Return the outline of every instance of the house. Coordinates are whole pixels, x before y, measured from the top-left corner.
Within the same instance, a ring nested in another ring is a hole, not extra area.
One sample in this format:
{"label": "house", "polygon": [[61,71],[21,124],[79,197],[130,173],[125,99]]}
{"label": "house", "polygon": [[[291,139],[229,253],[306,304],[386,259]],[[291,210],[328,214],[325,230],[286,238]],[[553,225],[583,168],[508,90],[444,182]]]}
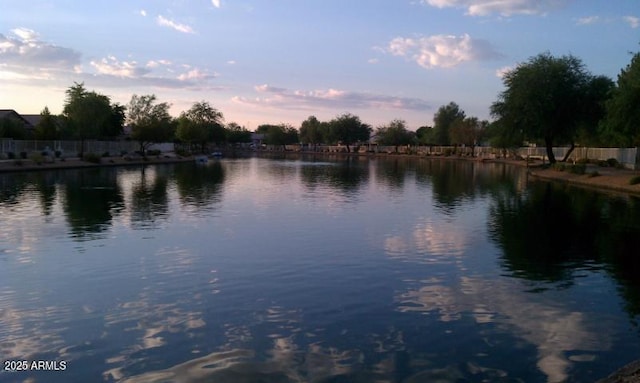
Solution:
{"label": "house", "polygon": [[[18,114],[15,110],[11,109],[0,109],[0,119],[11,119],[19,121],[23,123],[25,128],[32,131],[39,120],[40,116],[41,115],[37,115],[37,120],[30,117],[28,120],[25,116]],[[31,123],[35,120],[36,124]],[[28,116],[35,116],[33,115],[25,115]]]}

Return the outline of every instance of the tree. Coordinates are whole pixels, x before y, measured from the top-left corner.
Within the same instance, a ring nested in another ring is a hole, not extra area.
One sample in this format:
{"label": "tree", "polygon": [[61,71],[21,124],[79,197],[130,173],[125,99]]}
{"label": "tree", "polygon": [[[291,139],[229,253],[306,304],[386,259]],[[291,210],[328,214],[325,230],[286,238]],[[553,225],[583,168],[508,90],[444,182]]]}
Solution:
{"label": "tree", "polygon": [[299,134],[301,143],[309,144],[314,146],[314,148],[319,144],[323,143],[326,132],[323,131],[326,130],[326,125],[321,122],[314,116],[309,116],[306,120],[302,122]]}
{"label": "tree", "polygon": [[286,145],[298,143],[299,141],[298,131],[292,126],[287,124],[274,125],[270,125],[262,125],[258,127],[257,131],[262,132],[266,132],[265,135],[264,142],[268,145],[280,146],[280,145],[284,148]]}
{"label": "tree", "polygon": [[447,105],[440,107],[434,116],[434,126],[433,128],[434,140],[437,145],[451,145],[450,132],[450,128],[455,121],[465,119],[465,114],[455,102],[451,102]]}
{"label": "tree", "polygon": [[396,119],[387,124],[377,128],[375,134],[377,139],[377,143],[381,145],[395,146],[395,151],[397,154],[399,145],[407,145],[416,142],[416,136],[414,132],[407,130],[405,121],[403,120]]}
{"label": "tree", "polygon": [[169,113],[170,106],[167,102],[157,103],[156,95],[145,95],[139,96],[134,94],[129,103],[127,109],[128,111],[127,120],[131,128],[131,138],[138,142],[141,153],[144,157],[147,149],[153,144],[156,143],[169,141],[174,137],[175,125]]}
{"label": "tree", "polygon": [[604,132],[618,144],[626,146],[640,146],[640,51],[632,57],[630,64],[618,75],[616,87],[612,91],[611,97],[606,104],[607,115],[603,125]]}
{"label": "tree", "polygon": [[369,140],[372,129],[368,124],[362,123],[359,117],[348,113],[346,113],[333,119],[329,123],[329,127],[328,136],[329,140],[335,143],[340,143],[346,145],[348,153],[350,151],[350,145],[360,142]]}
{"label": "tree", "polygon": [[518,147],[522,144],[523,140],[522,131],[517,130],[506,127],[502,120],[497,120],[487,125],[485,134],[488,139],[491,146],[500,149],[505,157],[508,150]]}
{"label": "tree", "polygon": [[491,107],[492,114],[500,119],[505,128],[523,132],[525,139],[534,140],[540,139],[544,141],[548,158],[551,163],[557,162],[552,150],[555,143],[574,142],[584,109],[586,88],[592,77],[585,69],[580,59],[570,55],[557,58],[547,53],[542,53],[521,64],[504,75],[503,80],[506,89],[500,93],[498,100]]}
{"label": "tree", "polygon": [[178,126],[176,134],[179,139],[192,145],[199,145],[202,152],[205,152],[207,143],[213,142],[220,143],[224,141],[225,137],[225,131],[223,125],[224,118],[221,112],[214,108],[207,101],[202,101],[194,104],[187,112],[183,112],[178,121]]}
{"label": "tree", "polygon": [[428,126],[420,126],[416,131],[416,136],[417,138],[419,143],[429,145],[435,145],[435,139],[434,130],[432,127]]}
{"label": "tree", "polygon": [[84,143],[85,139],[110,138],[120,135],[123,129],[122,124],[125,118],[125,108],[118,104],[112,106],[109,97],[95,92],[86,90],[83,83],[75,83],[66,92],[66,98],[63,111],[63,115],[67,118],[67,122],[74,132],[76,137],[81,141],[80,156],[84,156]]}
{"label": "tree", "polygon": [[59,131],[57,122],[56,117],[51,114],[48,108],[49,107],[45,107],[40,114],[41,118],[37,125],[35,127],[35,135],[36,139],[43,140],[54,140],[59,139]]}
{"label": "tree", "polygon": [[475,146],[480,141],[488,123],[487,121],[481,121],[474,117],[467,117],[463,119],[456,119],[450,127],[450,136],[451,142],[455,145],[463,145],[472,148],[472,155],[473,155]]}
{"label": "tree", "polygon": [[232,122],[227,125],[226,130],[226,141],[232,144],[241,143],[247,143],[251,142],[251,132],[234,122]]}

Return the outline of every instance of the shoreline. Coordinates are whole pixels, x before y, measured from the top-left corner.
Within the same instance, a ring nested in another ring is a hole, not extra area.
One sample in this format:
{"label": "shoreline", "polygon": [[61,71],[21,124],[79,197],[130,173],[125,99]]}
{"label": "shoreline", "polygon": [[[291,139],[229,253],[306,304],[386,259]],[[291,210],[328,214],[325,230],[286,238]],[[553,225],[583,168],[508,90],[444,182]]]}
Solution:
{"label": "shoreline", "polygon": [[[541,161],[535,160],[528,163],[524,160],[475,158],[459,157],[422,156],[403,154],[370,153],[366,154],[358,153],[288,152],[246,152],[242,151],[237,153],[264,156],[289,154],[323,156],[359,156],[377,158],[391,158],[395,157],[421,159],[431,159],[453,161],[473,161],[485,163],[503,163],[527,168],[529,174],[533,179],[582,187],[604,192],[609,191],[634,195],[640,195],[640,184],[632,185],[628,182],[633,178],[640,175],[640,171],[607,167],[600,167],[588,164],[585,174],[575,174],[568,171],[561,171],[549,168],[543,168]],[[94,163],[81,160],[77,158],[57,159],[53,162],[37,164],[30,160],[6,160],[0,161],[0,173],[12,173],[80,168],[90,168],[112,166],[132,166],[176,163],[194,161],[194,156],[178,157],[174,155],[166,155],[161,157],[136,157],[127,159],[120,157],[112,157],[102,158],[100,163]]]}

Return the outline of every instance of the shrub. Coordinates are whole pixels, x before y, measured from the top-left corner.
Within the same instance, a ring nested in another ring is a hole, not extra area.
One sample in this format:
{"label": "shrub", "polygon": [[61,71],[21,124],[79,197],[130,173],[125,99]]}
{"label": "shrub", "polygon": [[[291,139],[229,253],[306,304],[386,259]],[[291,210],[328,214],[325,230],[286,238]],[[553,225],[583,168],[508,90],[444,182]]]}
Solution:
{"label": "shrub", "polygon": [[15,165],[17,166],[21,166],[23,165],[23,161],[20,159],[16,159],[14,162]]}
{"label": "shrub", "polygon": [[557,162],[552,165],[552,169],[559,171],[564,171],[567,169],[567,165],[565,163]]}
{"label": "shrub", "polygon": [[589,179],[590,178],[596,177],[601,175],[600,174],[598,171],[593,171],[588,174]]}
{"label": "shrub", "polygon": [[579,175],[585,174],[586,168],[586,164],[577,164],[568,166],[569,173],[570,172],[574,174],[581,174]]}
{"label": "shrub", "polygon": [[99,164],[101,161],[101,157],[98,155],[94,153],[85,153],[83,159],[83,160],[87,162]]}
{"label": "shrub", "polygon": [[619,166],[619,162],[614,158],[610,158],[606,160],[606,161],[609,167],[617,167]]}
{"label": "shrub", "polygon": [[640,184],[640,175],[638,175],[633,177],[629,180],[629,184],[632,185]]}
{"label": "shrub", "polygon": [[56,150],[54,153],[56,158],[60,158],[62,154],[63,153],[59,150]]}
{"label": "shrub", "polygon": [[40,165],[44,162],[44,155],[38,152],[34,152],[30,154],[30,159],[37,164]]}
{"label": "shrub", "polygon": [[109,157],[110,155],[111,154],[107,151],[106,150],[103,154],[102,152],[102,157]]}
{"label": "shrub", "polygon": [[23,159],[27,159],[28,155],[26,151],[22,151],[21,153],[20,151],[20,158]]}
{"label": "shrub", "polygon": [[153,156],[158,156],[162,153],[160,152],[162,151],[155,149],[151,150],[148,150],[147,153],[148,155]]}
{"label": "shrub", "polygon": [[15,157],[16,157],[14,152],[8,152],[7,155],[8,159],[15,159]]}

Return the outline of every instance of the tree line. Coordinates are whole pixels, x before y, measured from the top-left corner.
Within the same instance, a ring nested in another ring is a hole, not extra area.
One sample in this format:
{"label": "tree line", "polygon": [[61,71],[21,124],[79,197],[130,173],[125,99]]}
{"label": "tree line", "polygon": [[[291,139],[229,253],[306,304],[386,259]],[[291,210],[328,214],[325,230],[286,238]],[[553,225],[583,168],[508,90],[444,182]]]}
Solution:
{"label": "tree line", "polygon": [[[531,58],[505,73],[503,80],[504,89],[490,107],[491,122],[467,115],[456,102],[441,106],[434,115],[433,124],[419,127],[415,132],[408,129],[405,120],[395,119],[374,129],[355,115],[347,112],[328,121],[321,121],[311,115],[297,128],[287,124],[262,124],[255,130],[267,145],[284,145],[300,143],[315,146],[322,144],[343,144],[350,152],[353,145],[372,141],[380,145],[393,146],[408,145],[448,145],[473,147],[480,144],[506,149],[529,143],[545,145],[550,162],[556,162],[551,148],[558,145],[609,146],[640,146],[640,53],[633,54],[630,64],[622,69],[615,82],[608,77],[592,75],[579,58],[569,55],[557,57],[545,52]],[[198,102],[175,118],[169,115],[170,104],[158,101],[155,95],[133,95],[127,106],[111,102],[109,97],[86,89],[83,83],[75,83],[67,91],[62,114],[54,117],[45,106],[34,132],[30,134],[18,120],[0,119],[0,137],[19,139],[35,138],[45,140],[76,139],[113,139],[122,136],[125,124],[130,127],[130,139],[137,141],[143,154],[152,143],[173,141],[182,143],[194,150],[204,151],[210,143],[218,145],[251,142],[251,132],[234,122],[225,124],[223,114],[205,101]]]}

